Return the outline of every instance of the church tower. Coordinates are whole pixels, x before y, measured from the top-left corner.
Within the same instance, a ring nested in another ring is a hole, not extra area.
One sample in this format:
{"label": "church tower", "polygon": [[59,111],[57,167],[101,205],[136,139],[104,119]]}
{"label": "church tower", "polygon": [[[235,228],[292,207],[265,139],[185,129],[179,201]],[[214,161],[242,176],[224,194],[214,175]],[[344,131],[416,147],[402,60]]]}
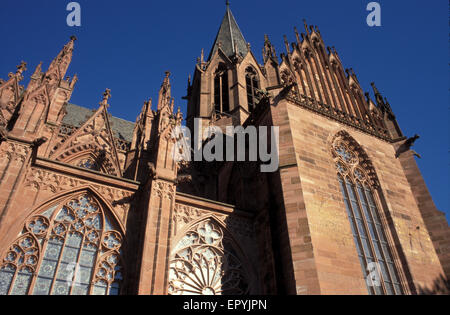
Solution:
{"label": "church tower", "polygon": [[259,65],[251,49],[250,44],[246,42],[227,1],[226,11],[215,40],[206,61],[203,49],[197,61],[193,78],[189,80],[187,97],[188,103],[187,126],[193,129],[193,118],[200,118],[205,121],[204,125],[212,124],[218,126],[234,125],[232,126],[242,125],[254,109],[258,100],[260,91],[266,87],[266,80],[262,69]]}

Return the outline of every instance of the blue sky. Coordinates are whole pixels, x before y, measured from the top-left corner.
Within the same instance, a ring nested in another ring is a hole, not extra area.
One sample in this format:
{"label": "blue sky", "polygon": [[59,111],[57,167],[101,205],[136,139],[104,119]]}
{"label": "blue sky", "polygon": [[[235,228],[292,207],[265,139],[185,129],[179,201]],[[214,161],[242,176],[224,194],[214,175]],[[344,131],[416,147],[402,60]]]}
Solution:
{"label": "blue sky", "polygon": [[[136,119],[144,100],[152,96],[155,100],[166,69],[172,72],[173,97],[184,112],[187,104],[181,98],[185,95],[188,74],[193,73],[195,62],[202,49],[208,54],[225,11],[225,0],[157,1],[130,0],[126,1],[81,0],[82,27],[67,27],[66,21],[68,0],[2,0],[0,37],[1,41],[0,76],[5,79],[21,60],[28,62],[28,77],[41,60],[47,66],[73,33],[77,36],[76,48],[69,75],[78,74],[80,79],[70,102],[90,108],[97,108],[105,87],[112,89],[111,114],[132,121]],[[417,133],[422,136],[414,149],[424,157],[418,163],[438,207],[449,215],[449,168],[448,51],[448,1],[439,0],[379,1],[382,8],[382,28],[369,28],[366,23],[368,0],[349,0],[343,1],[321,0],[310,1],[290,0],[231,0],[231,8],[247,41],[251,43],[253,52],[260,57],[265,33],[269,35],[278,52],[284,52],[283,35],[294,41],[293,26],[303,29],[302,19],[306,18],[309,24],[318,25],[327,45],[336,47],[346,67],[353,67],[363,87],[368,91],[372,81],[376,82],[379,89],[389,100],[405,134],[411,136]]]}

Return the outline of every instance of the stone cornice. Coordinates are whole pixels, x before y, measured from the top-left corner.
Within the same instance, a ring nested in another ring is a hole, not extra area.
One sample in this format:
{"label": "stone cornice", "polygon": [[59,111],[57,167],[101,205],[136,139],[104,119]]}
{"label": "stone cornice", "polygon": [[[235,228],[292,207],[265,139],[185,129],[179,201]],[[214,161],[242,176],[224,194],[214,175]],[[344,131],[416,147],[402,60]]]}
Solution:
{"label": "stone cornice", "polygon": [[112,187],[136,191],[140,188],[140,183],[132,180],[117,177],[99,172],[87,169],[81,168],[75,166],[52,160],[47,159],[45,158],[37,157],[35,162],[33,166],[49,170],[66,175],[100,184],[106,185]]}
{"label": "stone cornice", "polygon": [[339,122],[359,130],[363,132],[376,137],[384,141],[392,143],[400,140],[398,139],[393,139],[386,135],[383,135],[376,127],[367,125],[362,119],[357,117],[351,116],[344,112],[338,109],[322,103],[315,100],[311,98],[301,95],[302,99],[301,101],[298,95],[291,93],[285,97],[286,100],[296,105],[321,115]]}

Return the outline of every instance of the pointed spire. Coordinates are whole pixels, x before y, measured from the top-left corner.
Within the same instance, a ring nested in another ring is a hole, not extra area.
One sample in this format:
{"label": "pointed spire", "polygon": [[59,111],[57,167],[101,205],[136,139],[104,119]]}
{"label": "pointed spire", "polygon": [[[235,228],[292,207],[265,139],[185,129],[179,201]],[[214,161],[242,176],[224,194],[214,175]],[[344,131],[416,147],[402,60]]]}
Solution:
{"label": "pointed spire", "polygon": [[146,106],[146,113],[149,113],[152,109],[153,103],[152,105],[153,101],[152,98],[149,98],[149,99]]}
{"label": "pointed spire", "polygon": [[181,121],[183,119],[183,115],[181,111],[181,109],[182,108],[178,107],[176,116],[177,120]]}
{"label": "pointed spire", "polygon": [[381,94],[377,88],[374,82],[372,82],[371,85],[373,89],[378,106],[383,107],[384,107],[385,104],[384,104],[382,95]]}
{"label": "pointed spire", "polygon": [[78,76],[79,75],[75,74],[70,84],[70,88],[73,89],[78,80]]}
{"label": "pointed spire", "polygon": [[294,30],[297,42],[297,43],[300,47],[301,42],[299,33],[297,28],[295,25]]}
{"label": "pointed spire", "polygon": [[152,98],[148,98],[150,99],[148,101],[144,101],[144,104],[142,108],[141,112],[137,118],[137,123],[142,122],[140,121],[145,122],[147,116],[153,116],[152,105]]}
{"label": "pointed spire", "polygon": [[384,101],[387,109],[395,118],[395,115],[393,113],[392,108],[390,104],[387,99],[388,98],[384,98]]}
{"label": "pointed spire", "polygon": [[213,46],[209,56],[207,61],[209,61],[219,48],[229,57],[231,57],[238,53],[242,56],[245,57],[249,51],[247,46],[247,42],[242,34],[238,25],[231,11],[229,1],[226,1],[226,12],[218,32]]}
{"label": "pointed spire", "polygon": [[158,111],[162,109],[167,105],[170,105],[171,99],[171,90],[170,77],[171,73],[168,71],[165,72],[165,77],[161,86],[160,92],[159,93],[159,97],[157,109]]}
{"label": "pointed spire", "polygon": [[275,49],[273,45],[271,43],[267,34],[265,35],[264,36],[265,39],[264,43],[263,54],[264,62],[266,63],[268,59],[272,59],[274,61],[278,62]]}
{"label": "pointed spire", "polygon": [[303,20],[305,29],[307,35],[309,35],[309,30],[306,19]]}
{"label": "pointed spire", "polygon": [[72,59],[72,55],[74,47],[74,42],[78,39],[74,36],[71,36],[69,41],[63,48],[57,56],[52,62],[49,67],[47,71],[47,75],[53,72],[58,74],[58,79],[60,80],[64,79],[65,76]]}
{"label": "pointed spire", "polygon": [[163,81],[162,87],[164,87],[169,93],[169,97],[170,95],[170,75],[171,75],[170,71],[166,71],[165,73],[165,77]]}
{"label": "pointed spire", "polygon": [[291,51],[290,50],[289,43],[286,35],[283,36],[286,50],[288,55],[290,55]]}

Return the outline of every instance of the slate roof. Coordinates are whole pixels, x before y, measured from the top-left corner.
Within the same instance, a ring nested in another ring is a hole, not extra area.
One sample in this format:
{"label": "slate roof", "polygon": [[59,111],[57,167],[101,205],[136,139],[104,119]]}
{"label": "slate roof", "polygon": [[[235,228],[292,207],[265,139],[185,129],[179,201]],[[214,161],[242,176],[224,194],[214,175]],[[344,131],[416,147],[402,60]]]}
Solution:
{"label": "slate roof", "polygon": [[[67,114],[63,120],[63,124],[66,124],[78,128],[82,126],[96,111],[91,109],[68,103],[66,108]],[[124,120],[119,118],[113,117],[109,117],[111,128],[116,138],[127,141],[128,142],[132,142],[133,138],[133,134],[135,123]]]}
{"label": "slate roof", "polygon": [[248,51],[247,43],[228,5],[227,6],[226,13],[224,17],[208,59],[209,61],[219,48],[219,43],[221,43],[221,48],[224,53],[229,57],[233,56],[236,51],[236,47],[241,56],[244,57],[247,55]]}

